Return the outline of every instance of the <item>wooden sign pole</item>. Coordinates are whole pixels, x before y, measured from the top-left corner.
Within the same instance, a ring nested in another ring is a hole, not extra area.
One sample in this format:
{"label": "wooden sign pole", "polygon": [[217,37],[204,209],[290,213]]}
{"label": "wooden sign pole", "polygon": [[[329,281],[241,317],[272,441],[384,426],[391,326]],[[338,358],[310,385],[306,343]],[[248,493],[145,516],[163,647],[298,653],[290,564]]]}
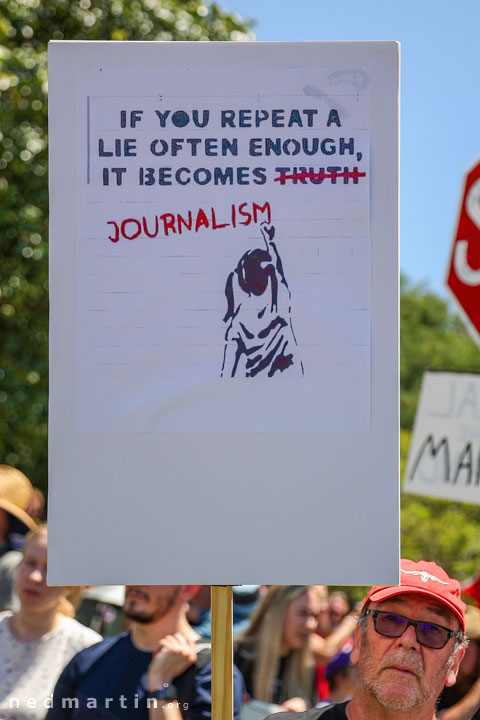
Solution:
{"label": "wooden sign pole", "polygon": [[232,604],[232,586],[211,586],[211,592],[212,668],[212,720],[228,720],[233,717],[233,627]]}

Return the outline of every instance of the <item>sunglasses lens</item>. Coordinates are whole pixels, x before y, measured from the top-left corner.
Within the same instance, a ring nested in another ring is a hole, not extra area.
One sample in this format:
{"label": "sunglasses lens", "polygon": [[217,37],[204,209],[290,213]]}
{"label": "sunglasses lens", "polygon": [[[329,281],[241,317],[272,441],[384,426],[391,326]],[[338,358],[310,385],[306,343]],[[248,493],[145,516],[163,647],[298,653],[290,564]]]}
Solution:
{"label": "sunglasses lens", "polygon": [[401,637],[407,626],[407,620],[401,616],[395,614],[385,613],[379,613],[376,618],[376,624],[375,626],[377,631],[382,634],[389,637]]}
{"label": "sunglasses lens", "polygon": [[445,629],[434,624],[426,623],[420,623],[417,627],[417,638],[420,643],[428,647],[436,649],[442,648],[446,644],[448,637],[448,633]]}
{"label": "sunglasses lens", "polygon": [[[440,649],[444,647],[449,637],[448,630],[431,623],[419,622],[416,625],[416,636],[419,643],[427,647],[434,649]],[[405,617],[393,613],[379,612],[376,617],[375,622],[375,628],[379,633],[388,637],[400,637],[405,631],[409,623]]]}

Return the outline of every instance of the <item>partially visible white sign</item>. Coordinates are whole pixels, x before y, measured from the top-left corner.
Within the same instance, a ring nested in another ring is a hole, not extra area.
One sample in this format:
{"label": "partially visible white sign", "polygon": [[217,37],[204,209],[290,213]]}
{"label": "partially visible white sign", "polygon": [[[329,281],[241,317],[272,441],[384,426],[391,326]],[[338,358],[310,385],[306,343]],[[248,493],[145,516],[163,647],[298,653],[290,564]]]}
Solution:
{"label": "partially visible white sign", "polygon": [[452,373],[425,373],[411,443],[403,487],[404,492],[471,503],[480,505],[480,375]]}

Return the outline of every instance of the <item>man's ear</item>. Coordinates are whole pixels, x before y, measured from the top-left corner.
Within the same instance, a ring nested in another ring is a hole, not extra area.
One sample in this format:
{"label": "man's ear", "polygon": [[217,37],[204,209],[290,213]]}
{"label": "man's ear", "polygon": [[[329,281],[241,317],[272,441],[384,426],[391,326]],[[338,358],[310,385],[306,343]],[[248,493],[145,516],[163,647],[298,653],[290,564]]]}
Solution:
{"label": "man's ear", "polygon": [[465,648],[462,646],[455,654],[451,665],[447,673],[445,684],[446,687],[449,687],[455,684],[459,667],[465,653]]}
{"label": "man's ear", "polygon": [[184,603],[185,602],[189,602],[198,592],[202,586],[200,585],[182,585],[180,591],[180,595]]}
{"label": "man's ear", "polygon": [[360,655],[361,633],[360,634],[359,624],[357,623],[355,630],[353,647],[350,656],[350,660],[353,665],[355,665],[358,663]]}

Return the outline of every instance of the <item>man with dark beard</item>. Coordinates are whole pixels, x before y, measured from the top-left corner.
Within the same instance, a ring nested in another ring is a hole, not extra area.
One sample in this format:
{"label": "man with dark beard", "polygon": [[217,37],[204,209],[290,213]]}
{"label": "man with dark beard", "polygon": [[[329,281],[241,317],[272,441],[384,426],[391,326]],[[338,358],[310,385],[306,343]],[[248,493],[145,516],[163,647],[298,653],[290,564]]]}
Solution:
{"label": "man with dark beard", "polygon": [[349,702],[310,710],[300,714],[281,713],[271,716],[270,720],[353,720],[434,720],[436,703],[443,688],[453,685],[467,644],[465,633],[465,604],[461,599],[460,582],[450,578],[442,568],[431,562],[402,560],[400,585],[391,587],[383,586],[372,587],[364,603],[357,626],[351,660],[358,667],[359,687]]}
{"label": "man with dark beard", "polygon": [[[209,644],[198,644],[199,637],[188,623],[186,613],[188,602],[201,586],[166,586],[132,585],[126,587],[124,613],[133,622],[129,631],[105,640],[89,648],[90,653],[80,652],[68,664],[59,679],[53,695],[52,706],[47,715],[48,720],[111,720],[132,718],[142,720],[202,720],[211,719],[211,668]],[[243,681],[238,670],[234,667],[234,717],[239,718],[243,693]]]}

